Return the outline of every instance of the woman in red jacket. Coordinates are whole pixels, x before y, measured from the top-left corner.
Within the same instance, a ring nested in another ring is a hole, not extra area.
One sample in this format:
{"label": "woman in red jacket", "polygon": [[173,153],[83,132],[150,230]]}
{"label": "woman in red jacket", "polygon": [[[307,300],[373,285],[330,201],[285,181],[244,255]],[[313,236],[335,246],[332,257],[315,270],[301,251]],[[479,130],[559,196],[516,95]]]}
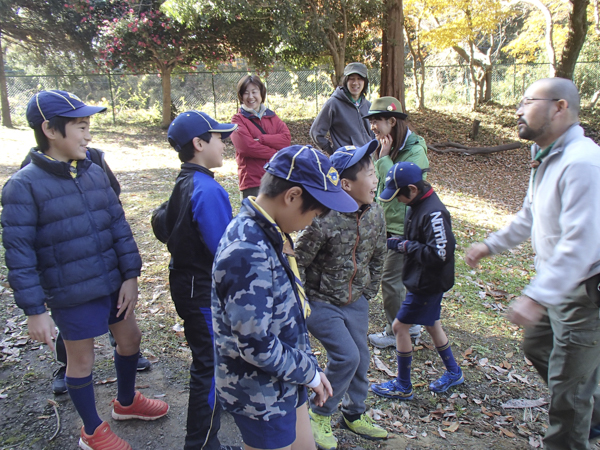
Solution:
{"label": "woman in red jacket", "polygon": [[239,188],[243,198],[257,195],[262,176],[265,172],[263,167],[278,150],[291,145],[291,135],[289,129],[278,116],[264,105],[266,94],[266,88],[258,76],[254,75],[246,75],[237,84],[237,94],[241,104],[239,112],[234,115],[231,122],[238,125],[236,132],[232,133],[231,138],[236,151],[236,159],[238,167]]}

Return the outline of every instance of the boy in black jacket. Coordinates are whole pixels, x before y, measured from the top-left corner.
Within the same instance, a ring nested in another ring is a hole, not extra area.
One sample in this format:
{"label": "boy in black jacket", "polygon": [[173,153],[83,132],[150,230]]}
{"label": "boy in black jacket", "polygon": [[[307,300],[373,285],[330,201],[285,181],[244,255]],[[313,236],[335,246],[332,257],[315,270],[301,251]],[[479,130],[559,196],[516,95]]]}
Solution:
{"label": "boy in black jacket", "polygon": [[171,255],[169,276],[171,296],[179,316],[183,319],[185,336],[192,354],[186,437],[184,450],[217,450],[229,447],[220,445],[217,435],[220,425],[221,406],[216,399],[214,385],[214,360],[211,303],[212,267],[217,246],[232,217],[232,210],[227,191],[215,180],[211,169],[222,166],[225,147],[224,141],[238,126],[234,124],[219,124],[206,113],[192,110],[180,114],[171,124],[168,131],[169,144],[177,151],[182,165],[169,201],[164,203],[153,213],[152,224],[155,235],[162,242],[166,243]]}
{"label": "boy in black jacket", "polygon": [[410,378],[412,358],[412,347],[409,330],[412,324],[423,324],[431,337],[446,368],[442,377],[430,384],[429,389],[437,394],[464,382],[463,374],[453,356],[448,339],[442,328],[440,320],[441,302],[444,293],[454,285],[454,261],[455,239],[452,233],[450,215],[430,185],[422,179],[422,171],[415,163],[401,162],[392,167],[387,174],[385,188],[379,198],[386,203],[395,199],[411,206],[406,215],[404,238],[388,238],[387,243],[388,248],[405,254],[406,262],[403,269],[403,280],[408,292],[392,326],[396,338],[398,369],[398,375],[396,379],[384,383],[371,385],[371,389],[376,395],[401,400],[411,400],[413,396]]}

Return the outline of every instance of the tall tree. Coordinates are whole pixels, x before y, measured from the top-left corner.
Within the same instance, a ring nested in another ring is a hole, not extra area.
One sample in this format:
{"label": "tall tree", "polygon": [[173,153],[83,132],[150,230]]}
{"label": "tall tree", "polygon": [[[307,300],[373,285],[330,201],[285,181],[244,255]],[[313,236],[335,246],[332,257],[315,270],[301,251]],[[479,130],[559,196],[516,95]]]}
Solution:
{"label": "tall tree", "polygon": [[227,60],[230,56],[223,34],[209,23],[199,23],[192,29],[168,17],[160,10],[161,2],[157,0],[128,0],[129,8],[119,17],[102,21],[97,48],[100,56],[110,70],[126,70],[136,73],[144,73],[155,70],[160,73],[162,88],[162,127],[167,128],[171,122],[171,75],[176,68],[195,69],[194,65],[200,61],[208,63]]}
{"label": "tall tree", "polygon": [[503,8],[500,0],[459,0],[450,4],[444,0],[429,0],[428,5],[429,11],[435,24],[429,31],[424,32],[423,38],[430,46],[439,50],[451,48],[469,64],[469,74],[474,87],[472,97],[472,106],[474,110],[482,101],[491,99],[492,88],[491,83],[492,79],[493,55],[497,55],[504,41],[502,37],[502,22],[508,16],[509,11]]}
{"label": "tall tree", "polygon": [[[4,60],[4,50],[7,44],[20,46],[24,50],[40,61],[50,57],[54,51],[65,52],[75,52],[83,58],[92,58],[91,45],[95,30],[84,23],[85,14],[73,8],[65,8],[65,0],[49,0],[42,2],[34,0],[0,0],[0,51]],[[12,127],[7,90],[4,61],[0,65],[0,93],[2,108],[2,125]]]}
{"label": "tall tree", "polygon": [[[251,46],[255,45],[258,51],[270,50],[271,61],[279,60],[294,66],[309,67],[329,59],[334,67],[332,82],[336,86],[342,77],[345,65],[352,60],[369,60],[375,53],[371,39],[373,35],[372,30],[376,27],[381,7],[380,0],[273,0],[268,2],[264,0],[200,0],[192,2],[188,0],[168,0],[163,7],[179,20],[192,23],[199,17],[213,17],[232,25],[240,21],[252,24],[259,34],[250,33],[245,37],[248,44],[245,52],[239,52],[244,56],[248,55]],[[237,45],[235,51],[241,50]]]}
{"label": "tall tree", "polygon": [[[589,0],[571,0],[567,2],[556,0],[519,0],[526,5],[524,13],[525,19],[522,31],[516,38],[511,41],[506,50],[522,61],[529,61],[536,60],[539,54],[543,52],[549,65],[549,77],[554,76],[571,79],[573,78],[576,63],[585,42],[589,25],[587,16],[588,12]],[[544,45],[542,49],[538,36],[544,34]],[[561,49],[558,55],[556,49]]]}
{"label": "tall tree", "polygon": [[404,77],[404,61],[405,63],[404,46],[403,9],[402,0],[385,0],[384,24],[382,34],[381,84],[380,89],[380,96],[392,96],[399,100],[402,105],[403,110],[406,110],[405,100]]}

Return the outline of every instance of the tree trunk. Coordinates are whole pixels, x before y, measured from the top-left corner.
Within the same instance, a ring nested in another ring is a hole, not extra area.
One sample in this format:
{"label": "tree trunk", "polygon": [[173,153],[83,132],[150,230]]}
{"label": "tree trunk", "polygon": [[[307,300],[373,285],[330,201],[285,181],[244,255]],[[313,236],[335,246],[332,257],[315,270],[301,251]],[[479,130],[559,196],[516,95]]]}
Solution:
{"label": "tree trunk", "polygon": [[162,119],[161,128],[166,129],[168,128],[171,122],[171,82],[170,75],[171,77],[172,68],[163,66],[159,68],[161,74],[162,94]]}
{"label": "tree trunk", "polygon": [[469,65],[469,69],[473,86],[472,106],[472,110],[475,111],[479,105],[478,92],[479,85],[478,80],[475,69],[474,58],[474,43],[469,43],[470,52]]}
{"label": "tree trunk", "polygon": [[404,88],[404,54],[403,19],[402,0],[385,0],[385,24],[383,32],[382,58],[380,96],[391,96],[396,98],[401,104],[404,111],[406,111]]}
{"label": "tree trunk", "polygon": [[545,38],[546,52],[548,60],[550,64],[549,77],[554,77],[556,68],[556,59],[554,46],[553,39],[553,19],[550,11],[546,5],[539,0],[522,0],[533,5],[537,7],[543,15],[545,19],[546,28],[545,33]]}
{"label": "tree trunk", "polygon": [[487,102],[492,100],[492,78],[493,70],[492,72],[492,67],[491,65],[485,68],[485,91],[483,99]]}
{"label": "tree trunk", "polygon": [[596,34],[596,35],[600,36],[600,5],[599,7],[600,1],[598,0],[594,0],[593,6],[594,26],[594,30]]}
{"label": "tree trunk", "polygon": [[[417,21],[417,27],[413,35],[411,35],[405,23],[404,30],[404,34],[413,62],[413,79],[415,86],[415,94],[417,102],[417,108],[420,112],[425,110],[424,99],[424,85],[425,69],[418,34],[420,30],[419,24]],[[411,39],[415,40],[414,46]]]}
{"label": "tree trunk", "polygon": [[588,28],[587,13],[587,7],[589,4],[589,0],[569,0],[573,7],[568,19],[569,29],[567,40],[562,51],[560,59],[556,66],[555,76],[572,80],[577,60],[582,47],[585,41]]}
{"label": "tree trunk", "polygon": [[2,126],[9,128],[13,128],[10,112],[10,107],[9,103],[8,94],[7,83],[5,74],[4,57],[2,43],[2,34],[0,30],[0,98],[2,121]]}

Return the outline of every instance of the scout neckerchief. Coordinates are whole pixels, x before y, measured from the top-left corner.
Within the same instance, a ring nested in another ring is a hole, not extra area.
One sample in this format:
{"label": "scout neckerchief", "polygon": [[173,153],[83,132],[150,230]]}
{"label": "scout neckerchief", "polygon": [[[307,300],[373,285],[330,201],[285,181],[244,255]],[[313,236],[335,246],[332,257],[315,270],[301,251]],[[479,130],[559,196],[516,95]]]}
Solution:
{"label": "scout neckerchief", "polygon": [[529,189],[529,200],[531,204],[533,201],[533,193],[535,185],[535,180],[538,169],[543,160],[550,152],[554,146],[556,141],[544,149],[539,149],[530,164],[531,170]]}
{"label": "scout neckerchief", "polygon": [[306,318],[311,314],[311,309],[307,300],[306,294],[302,284],[294,252],[291,243],[287,237],[282,231],[277,224],[266,211],[255,202],[256,197],[248,197],[253,207],[255,207],[276,229],[283,241],[283,248],[282,252],[286,255],[289,265],[294,275],[296,285],[304,317]]}
{"label": "scout neckerchief", "polygon": [[544,149],[539,149],[534,158],[531,162],[530,165],[532,169],[537,169],[543,160],[549,153],[552,149],[556,141]]}
{"label": "scout neckerchief", "polygon": [[362,100],[362,96],[361,94],[357,100],[354,100],[353,96],[351,95],[349,91],[345,91],[345,93],[350,102],[354,104],[354,106],[358,108],[360,105]]}
{"label": "scout neckerchief", "polygon": [[[72,178],[76,178],[77,174],[77,160],[72,160],[69,162],[70,168],[70,173],[72,177]],[[54,158],[38,150],[36,150],[37,153],[52,161],[59,161]]]}

